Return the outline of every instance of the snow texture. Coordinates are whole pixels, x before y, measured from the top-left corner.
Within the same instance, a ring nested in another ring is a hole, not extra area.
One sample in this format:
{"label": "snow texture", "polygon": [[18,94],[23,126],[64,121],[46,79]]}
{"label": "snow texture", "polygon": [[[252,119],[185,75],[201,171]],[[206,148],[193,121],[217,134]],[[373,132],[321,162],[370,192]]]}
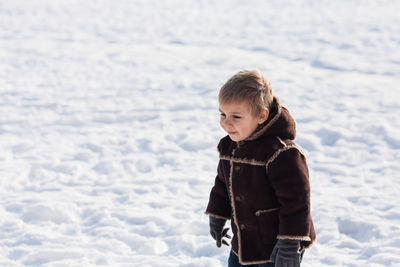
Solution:
{"label": "snow texture", "polygon": [[226,266],[229,247],[218,249],[209,234],[208,218],[203,214],[215,176],[218,158],[216,144],[226,134],[220,129],[217,97],[218,89],[233,74],[242,69],[258,69],[271,81],[275,93],[297,120],[298,143],[306,151],[310,169],[312,190],[312,211],[318,238],[317,243],[306,252],[302,266],[400,266],[400,88],[400,15],[400,1],[374,0],[300,1],[156,0],[137,1],[73,0],[2,0],[0,7],[0,266]]}

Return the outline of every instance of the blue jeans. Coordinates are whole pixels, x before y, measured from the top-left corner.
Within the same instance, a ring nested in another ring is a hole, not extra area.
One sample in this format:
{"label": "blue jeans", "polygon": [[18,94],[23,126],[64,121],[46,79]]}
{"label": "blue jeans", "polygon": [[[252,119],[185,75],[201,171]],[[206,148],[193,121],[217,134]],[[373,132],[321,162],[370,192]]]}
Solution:
{"label": "blue jeans", "polygon": [[228,261],[228,267],[239,267],[243,266],[248,267],[273,267],[274,265],[274,263],[264,263],[260,264],[244,265],[240,264],[238,258],[233,252],[231,249],[230,255]]}
{"label": "blue jeans", "polygon": [[[273,262],[267,263],[257,264],[247,265],[243,265],[239,263],[238,257],[234,254],[232,250],[231,249],[230,255],[228,261],[228,267],[243,267],[241,266],[250,267],[274,267],[274,263]],[[304,251],[303,251],[300,256],[300,262],[301,262],[303,257]]]}

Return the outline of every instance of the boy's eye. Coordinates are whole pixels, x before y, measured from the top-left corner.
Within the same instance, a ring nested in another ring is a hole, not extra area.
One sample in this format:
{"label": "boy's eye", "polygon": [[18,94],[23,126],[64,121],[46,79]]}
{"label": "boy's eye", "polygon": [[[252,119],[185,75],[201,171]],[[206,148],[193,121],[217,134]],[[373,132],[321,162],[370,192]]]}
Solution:
{"label": "boy's eye", "polygon": [[240,119],[242,117],[235,115],[232,117],[235,119]]}
{"label": "boy's eye", "polygon": [[225,117],[225,114],[223,113],[220,114],[221,117]]}

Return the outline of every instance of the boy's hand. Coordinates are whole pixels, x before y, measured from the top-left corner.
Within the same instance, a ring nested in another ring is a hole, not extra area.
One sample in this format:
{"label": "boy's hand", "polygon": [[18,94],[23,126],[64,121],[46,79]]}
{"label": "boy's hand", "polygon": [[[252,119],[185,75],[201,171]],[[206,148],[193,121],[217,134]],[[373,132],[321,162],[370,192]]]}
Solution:
{"label": "boy's hand", "polygon": [[226,221],[227,220],[218,218],[211,216],[209,216],[210,232],[211,236],[216,240],[216,243],[217,247],[221,247],[221,243],[225,245],[229,246],[229,244],[226,240],[222,239],[225,237],[229,239],[231,238],[227,233],[229,229],[230,228],[224,228],[224,226]]}
{"label": "boy's hand", "polygon": [[300,255],[299,251],[300,245],[300,241],[298,240],[284,239],[279,239],[276,244],[271,255],[271,259],[274,263],[274,267],[300,267]]}

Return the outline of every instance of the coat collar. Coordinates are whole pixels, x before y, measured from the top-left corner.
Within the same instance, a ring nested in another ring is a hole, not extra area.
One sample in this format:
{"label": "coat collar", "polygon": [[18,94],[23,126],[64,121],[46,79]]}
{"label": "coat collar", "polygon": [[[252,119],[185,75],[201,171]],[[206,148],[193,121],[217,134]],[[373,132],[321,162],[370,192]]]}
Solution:
{"label": "coat collar", "polygon": [[249,137],[244,140],[238,142],[238,146],[245,142],[255,140],[263,136],[277,136],[283,139],[294,139],[296,134],[296,125],[294,120],[287,109],[282,106],[278,98],[274,97],[271,109],[270,110],[270,116],[267,121],[259,126]]}

